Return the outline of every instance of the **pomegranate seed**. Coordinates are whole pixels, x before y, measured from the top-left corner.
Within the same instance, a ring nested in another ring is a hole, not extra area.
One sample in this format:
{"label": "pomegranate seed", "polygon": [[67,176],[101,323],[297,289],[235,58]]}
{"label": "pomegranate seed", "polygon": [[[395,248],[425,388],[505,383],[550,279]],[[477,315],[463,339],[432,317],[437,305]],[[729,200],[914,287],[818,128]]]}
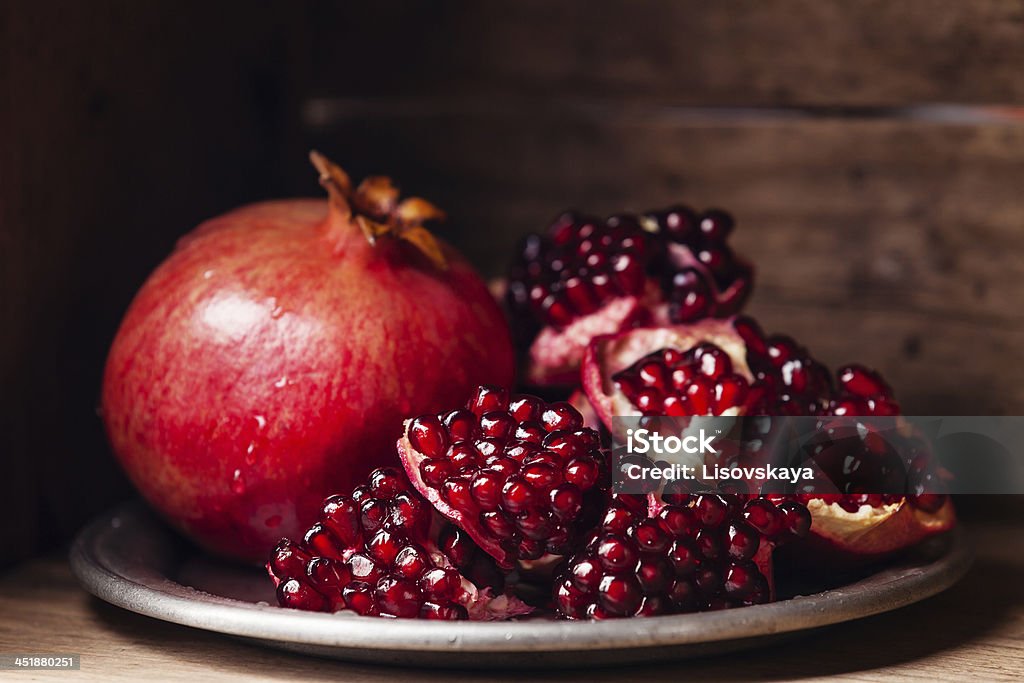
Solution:
{"label": "pomegranate seed", "polygon": [[609,614],[617,616],[629,616],[635,613],[640,606],[643,598],[642,590],[637,579],[629,576],[617,576],[611,575],[603,578],[599,586],[599,596],[600,604]]}
{"label": "pomegranate seed", "polygon": [[420,612],[420,618],[426,619],[443,620],[465,620],[469,618],[467,610],[460,605],[439,605],[432,603],[424,603]]}
{"label": "pomegranate seed", "polygon": [[331,496],[325,500],[321,515],[321,523],[331,531],[340,541],[344,546],[350,546],[358,542],[360,536],[359,515],[355,502],[349,498],[342,496]]}
{"label": "pomegranate seed", "polygon": [[445,416],[444,423],[451,441],[456,442],[472,439],[476,434],[477,420],[475,415],[469,411],[464,409],[458,409],[450,412]]}
{"label": "pomegranate seed", "polygon": [[760,573],[751,564],[732,564],[726,572],[723,587],[726,594],[733,599],[743,599],[753,591]]}
{"label": "pomegranate seed", "polygon": [[696,500],[695,510],[703,526],[712,528],[720,526],[725,520],[728,514],[729,508],[729,504],[727,500],[719,495],[709,494],[699,496]]}
{"label": "pomegranate seed", "polygon": [[665,529],[667,533],[674,537],[680,537],[690,535],[696,531],[696,527],[694,515],[691,509],[674,504],[668,504],[658,513],[658,518],[661,526]]}
{"label": "pomegranate seed", "polygon": [[467,475],[460,475],[451,477],[445,481],[442,490],[442,495],[447,503],[453,507],[460,510],[471,512],[476,509],[476,504],[472,496],[470,489],[470,481]]}
{"label": "pomegranate seed", "polygon": [[347,586],[343,591],[343,598],[347,607],[361,615],[370,615],[374,610],[374,592],[370,585],[361,581],[354,581]]}
{"label": "pomegranate seed", "polygon": [[276,547],[271,556],[269,566],[273,574],[281,579],[286,579],[291,576],[297,576],[303,574],[311,556],[306,552],[287,539],[283,539]]}
{"label": "pomegranate seed", "polygon": [[634,567],[639,555],[633,548],[633,544],[623,537],[613,534],[607,534],[600,539],[596,550],[598,559],[604,569],[609,572],[617,573]]}
{"label": "pomegranate seed", "polygon": [[805,506],[799,504],[794,502],[787,502],[779,505],[778,508],[783,515],[786,528],[793,535],[797,537],[802,537],[806,535],[810,528],[812,521],[810,514]]}
{"label": "pomegranate seed", "polygon": [[758,498],[749,501],[744,508],[744,519],[760,533],[770,539],[774,539],[782,531],[785,521],[782,514],[774,504],[767,500]]}
{"label": "pomegranate seed", "polygon": [[377,598],[376,602],[382,615],[409,618],[419,616],[422,603],[422,595],[414,583],[407,580],[391,577],[387,577],[380,580],[376,587]]}
{"label": "pomegranate seed", "polygon": [[699,226],[702,233],[709,239],[718,242],[724,241],[730,234],[734,226],[734,222],[731,216],[726,212],[719,210],[710,210],[701,215]]}
{"label": "pomegranate seed", "polygon": [[496,511],[490,511],[481,515],[482,523],[484,527],[492,536],[500,541],[513,538],[517,535],[518,531],[516,526],[504,513]]}
{"label": "pomegranate seed", "polygon": [[478,418],[489,412],[507,410],[509,403],[509,396],[507,390],[499,387],[489,386],[479,386],[467,405],[467,408]]}
{"label": "pomegranate seed", "polygon": [[361,525],[365,531],[376,531],[386,519],[388,515],[388,506],[386,502],[375,498],[371,498],[362,500],[360,512],[360,521]]}
{"label": "pomegranate seed", "polygon": [[312,526],[307,532],[304,538],[304,545],[312,550],[316,554],[334,559],[342,559],[341,554],[341,543],[322,525],[318,523]]}
{"label": "pomegranate seed", "polygon": [[707,343],[696,346],[692,353],[694,361],[700,373],[712,379],[717,379],[732,372],[732,364],[727,354],[716,346]]}
{"label": "pomegranate seed", "polygon": [[550,491],[551,506],[552,512],[558,517],[563,520],[571,520],[576,518],[581,513],[583,498],[579,488],[575,485],[571,483],[565,483]]}
{"label": "pomegranate seed", "polygon": [[338,561],[323,557],[318,557],[311,560],[306,568],[306,574],[312,587],[325,596],[332,596],[341,597],[341,589],[351,580],[352,576],[346,565]]}
{"label": "pomegranate seed", "polygon": [[878,374],[862,366],[854,365],[841,367],[837,373],[840,385],[847,391],[856,395],[867,398],[878,396],[891,396],[891,390]]}
{"label": "pomegranate seed", "polygon": [[529,421],[521,423],[517,426],[514,435],[514,439],[522,441],[526,441],[531,443],[540,444],[544,441],[548,433],[544,425],[538,421]]}
{"label": "pomegranate seed", "polygon": [[385,565],[390,565],[396,558],[400,549],[399,541],[386,529],[380,529],[369,542],[367,546],[371,557],[378,563]]}
{"label": "pomegranate seed", "polygon": [[428,457],[436,458],[444,455],[448,447],[448,433],[439,419],[431,414],[415,418],[409,426],[409,439],[415,449],[423,453]]}
{"label": "pomegranate seed", "polygon": [[532,487],[523,479],[517,475],[513,475],[506,480],[502,490],[502,500],[504,508],[513,513],[517,513],[525,511],[533,505],[535,495]]}
{"label": "pomegranate seed", "polygon": [[760,535],[754,528],[742,522],[733,522],[728,527],[726,534],[727,541],[726,552],[733,561],[744,561],[753,558],[760,544]]}
{"label": "pomegranate seed", "polygon": [[325,611],[328,606],[327,600],[311,587],[304,584],[295,579],[290,579],[281,583],[277,589],[278,601],[283,607],[313,611]]}
{"label": "pomegranate seed", "polygon": [[486,437],[498,439],[504,439],[517,425],[516,421],[509,413],[502,411],[491,411],[483,415],[480,419],[480,432]]}
{"label": "pomegranate seed", "polygon": [[517,395],[510,401],[509,411],[514,419],[521,423],[533,421],[539,419],[544,406],[543,402],[539,398],[528,395]]}
{"label": "pomegranate seed", "polygon": [[451,464],[446,460],[434,459],[426,459],[420,465],[420,472],[423,479],[428,485],[435,488],[440,487],[447,478],[452,475],[455,470]]}
{"label": "pomegranate seed", "polygon": [[542,412],[541,417],[541,421],[549,432],[558,431],[570,431],[577,430],[583,427],[583,417],[573,406],[566,402],[556,402],[548,405]]}
{"label": "pomegranate seed", "polygon": [[501,489],[503,478],[500,473],[486,470],[476,475],[471,484],[471,493],[476,503],[482,510],[489,511],[497,509],[501,501]]}
{"label": "pomegranate seed", "polygon": [[632,535],[634,540],[642,552],[661,553],[667,548],[671,541],[669,536],[662,528],[658,521],[653,519],[640,521],[632,530]]}
{"label": "pomegranate seed", "polygon": [[394,568],[397,573],[409,579],[415,580],[426,572],[431,565],[430,561],[424,556],[423,552],[413,545],[408,545],[399,551],[394,560]]}

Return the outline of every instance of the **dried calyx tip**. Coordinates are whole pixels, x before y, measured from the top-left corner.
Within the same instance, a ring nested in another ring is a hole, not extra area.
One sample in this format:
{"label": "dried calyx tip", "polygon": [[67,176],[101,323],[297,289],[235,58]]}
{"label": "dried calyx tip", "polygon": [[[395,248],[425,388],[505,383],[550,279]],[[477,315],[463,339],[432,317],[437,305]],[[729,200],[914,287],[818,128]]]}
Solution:
{"label": "dried calyx tip", "polygon": [[349,175],[339,166],[314,149],[310,153],[310,160],[319,173],[320,184],[327,190],[332,208],[339,212],[341,216],[358,226],[368,241],[373,245],[380,236],[390,235],[414,245],[439,269],[444,270],[448,267],[447,260],[437,239],[422,224],[430,220],[442,220],[446,217],[444,212],[426,200],[416,197],[410,197],[399,201],[399,191],[386,176],[368,176],[354,189]]}

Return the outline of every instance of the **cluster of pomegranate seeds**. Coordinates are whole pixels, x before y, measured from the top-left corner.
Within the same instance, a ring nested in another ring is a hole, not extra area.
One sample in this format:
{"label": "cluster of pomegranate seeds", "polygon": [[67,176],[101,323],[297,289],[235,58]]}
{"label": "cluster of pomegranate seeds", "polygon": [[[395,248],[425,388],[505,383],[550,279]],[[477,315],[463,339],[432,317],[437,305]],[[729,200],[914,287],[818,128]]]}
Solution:
{"label": "cluster of pomegranate seeds", "polygon": [[[454,620],[470,617],[467,609],[477,590],[463,575],[470,575],[480,580],[489,561],[461,531],[449,525],[442,529],[436,542],[431,536],[433,523],[440,520],[429,504],[413,492],[403,472],[387,468],[373,471],[368,484],[355,489],[350,496],[334,495],[325,501],[319,521],[309,529],[301,544],[285,539],[276,546],[267,565],[277,585],[277,596],[281,606],[316,611],[350,610],[363,615]],[[495,570],[491,575],[500,582],[502,576]]]}
{"label": "cluster of pomegranate seeds", "polygon": [[775,545],[807,534],[812,518],[804,505],[790,500],[777,505],[768,499],[705,494],[663,505],[656,516],[649,516],[644,497],[617,496],[611,503],[583,550],[570,559],[555,584],[554,600],[560,615],[573,619],[595,619],[680,613],[764,603],[771,599],[770,570],[770,549]]}
{"label": "cluster of pomegranate seeds", "polygon": [[726,243],[733,226],[733,219],[723,211],[712,210],[699,215],[683,205],[642,215],[620,214],[602,220],[569,212],[557,218],[544,235],[534,234],[525,237],[508,275],[507,303],[522,328],[535,330],[542,326],[565,327],[575,319],[595,313],[609,300],[626,295],[669,302],[670,321],[685,322],[704,317],[724,317],[739,311],[748,296],[752,283],[752,269],[734,255]]}
{"label": "cluster of pomegranate seeds", "polygon": [[508,569],[518,560],[536,560],[549,553],[559,555],[570,553],[582,523],[588,497],[600,496],[609,475],[598,432],[584,427],[582,415],[566,402],[547,403],[531,395],[510,396],[504,388],[480,387],[464,408],[440,415],[423,415],[408,422],[407,437],[413,451],[403,459],[408,473],[427,488],[425,495],[448,517],[465,530]]}
{"label": "cluster of pomegranate seeds", "polygon": [[765,336],[755,321],[747,317],[738,317],[733,326],[746,345],[745,363],[753,377],[741,375],[734,370],[735,359],[714,343],[704,342],[687,349],[664,348],[651,353],[611,377],[616,386],[643,415],[719,415],[728,413],[805,416],[824,415],[847,416],[887,416],[899,414],[899,407],[892,397],[891,389],[877,373],[858,365],[844,366],[837,374],[838,383],[834,384],[827,369],[791,338],[784,335]]}
{"label": "cluster of pomegranate seeds", "polygon": [[739,317],[734,323],[736,331],[744,340],[747,350],[746,361],[754,377],[754,384],[761,388],[769,403],[763,407],[765,414],[776,415],[808,416],[827,413],[833,394],[833,384],[828,369],[812,357],[806,349],[786,335],[765,335],[757,323],[749,317]]}
{"label": "cluster of pomegranate seeds", "polygon": [[643,230],[635,217],[618,217],[606,221],[567,213],[556,220],[550,227],[546,236],[530,235],[523,240],[518,263],[514,265],[510,274],[508,295],[515,311],[529,308],[542,323],[562,327],[569,324],[574,318],[596,312],[607,299],[625,295],[642,296],[645,287],[647,266],[656,247],[652,236]]}
{"label": "cluster of pomegranate seeds", "polygon": [[647,355],[625,370],[615,374],[612,378],[617,388],[645,415],[691,416],[696,415],[719,415],[738,410],[748,414],[747,408],[757,406],[761,391],[752,391],[749,382],[742,376],[734,372],[732,361],[727,353],[712,343],[703,343],[687,350],[665,348]]}
{"label": "cluster of pomegranate seeds", "polygon": [[[753,273],[751,267],[734,255],[727,242],[734,226],[734,219],[727,212],[714,209],[698,214],[688,207],[679,205],[649,214],[649,218],[655,221],[658,233],[669,243],[670,263],[676,267],[667,269],[663,285],[669,301],[669,318],[671,322],[684,323],[707,317],[724,317],[739,312],[749,295]],[[676,258],[671,258],[673,250],[677,251]],[[680,253],[677,247],[685,247],[685,251]]]}
{"label": "cluster of pomegranate seeds", "polygon": [[894,416],[900,413],[899,405],[895,402],[891,388],[878,373],[862,366],[854,364],[841,367],[837,373],[838,383],[838,390],[829,407],[829,413],[838,416]]}

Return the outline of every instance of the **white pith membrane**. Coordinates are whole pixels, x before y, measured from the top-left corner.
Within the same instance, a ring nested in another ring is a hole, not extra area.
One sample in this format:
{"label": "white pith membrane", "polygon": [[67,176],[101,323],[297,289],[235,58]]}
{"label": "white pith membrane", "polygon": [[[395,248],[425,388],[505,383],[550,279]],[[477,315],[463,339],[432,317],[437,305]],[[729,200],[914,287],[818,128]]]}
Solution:
{"label": "white pith membrane", "polygon": [[837,502],[829,502],[820,498],[813,498],[805,502],[812,517],[811,534],[820,541],[843,552],[869,559],[894,552],[933,535],[950,529],[955,523],[955,513],[951,499],[947,498],[942,507],[935,512],[927,512],[916,508],[905,498],[878,506],[861,505],[857,511],[846,510]]}
{"label": "white pith membrane", "polygon": [[[616,333],[626,329],[654,322],[654,312],[650,303],[633,296],[622,296],[611,300],[595,312],[578,318],[563,329],[545,326],[531,344],[526,380],[531,385],[544,386],[564,384],[571,385],[578,381],[580,366],[587,346],[593,338]],[[663,309],[658,315],[665,316]]]}

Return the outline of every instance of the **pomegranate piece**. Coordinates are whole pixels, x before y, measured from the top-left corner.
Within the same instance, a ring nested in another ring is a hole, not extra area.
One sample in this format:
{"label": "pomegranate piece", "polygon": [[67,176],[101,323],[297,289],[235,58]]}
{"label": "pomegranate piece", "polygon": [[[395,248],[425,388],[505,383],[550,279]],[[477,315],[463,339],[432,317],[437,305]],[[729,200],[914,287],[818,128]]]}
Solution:
{"label": "pomegranate piece", "polygon": [[597,619],[682,613],[765,603],[773,599],[771,555],[775,546],[807,534],[810,518],[806,508],[797,502],[785,502],[778,506],[768,499],[706,494],[687,499],[683,504],[658,504],[649,510],[646,501],[632,496],[618,496],[610,503],[600,524],[593,530],[585,547],[570,559],[554,585],[554,602],[560,615],[570,619]]}
{"label": "pomegranate piece", "polygon": [[397,444],[404,468],[418,491],[443,515],[465,531],[506,570],[518,565],[527,567],[548,556],[569,554],[588,521],[587,511],[600,512],[608,479],[607,461],[598,432],[584,426],[584,417],[567,402],[546,403],[533,395],[511,395],[504,389],[481,385],[465,407],[440,415],[422,415],[406,423],[406,434]]}
{"label": "pomegranate piece", "polygon": [[[899,406],[881,375],[860,365],[843,366],[834,377],[799,344],[785,335],[765,335],[753,319],[739,317],[727,320],[703,320],[693,324],[636,329],[593,340],[585,355],[582,373],[587,398],[602,422],[610,429],[613,416],[712,415],[816,416],[822,418],[819,439],[811,444],[807,459],[824,475],[821,479],[803,483],[792,499],[806,505],[815,519],[806,545],[815,545],[808,557],[842,557],[844,561],[873,560],[915,544],[926,537],[949,529],[956,523],[952,505],[940,486],[944,472],[933,464],[925,443],[899,424]],[[894,428],[885,440],[870,429],[841,440],[830,432],[829,417],[848,427],[850,416],[892,417]],[[747,458],[758,455],[743,451],[737,457]]]}
{"label": "pomegranate piece", "polygon": [[349,495],[334,495],[324,501],[319,521],[310,527],[301,542],[284,539],[275,548],[267,564],[281,606],[312,611],[353,611],[359,614],[403,618],[496,620],[527,613],[532,610],[515,598],[504,594],[503,578],[487,555],[481,552],[463,532],[445,522],[411,487],[406,477],[398,469],[384,468],[372,472],[366,485],[359,486]]}
{"label": "pomegranate piece", "polygon": [[733,253],[726,242],[734,223],[727,213],[713,209],[700,215],[683,205],[641,215],[620,214],[602,220],[569,212],[558,218],[543,235],[533,234],[524,238],[507,278],[506,301],[523,347],[530,346],[529,381],[539,384],[574,384],[584,348],[593,337],[651,323],[682,323],[709,317],[725,317],[740,311],[752,288],[753,268]]}

